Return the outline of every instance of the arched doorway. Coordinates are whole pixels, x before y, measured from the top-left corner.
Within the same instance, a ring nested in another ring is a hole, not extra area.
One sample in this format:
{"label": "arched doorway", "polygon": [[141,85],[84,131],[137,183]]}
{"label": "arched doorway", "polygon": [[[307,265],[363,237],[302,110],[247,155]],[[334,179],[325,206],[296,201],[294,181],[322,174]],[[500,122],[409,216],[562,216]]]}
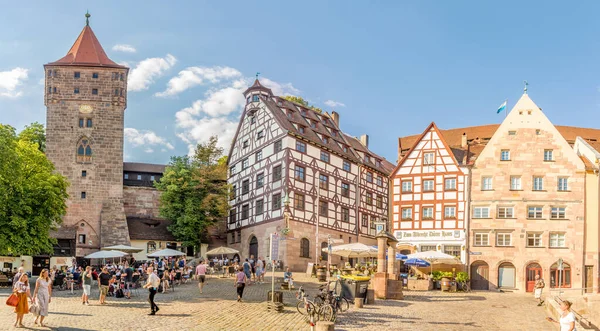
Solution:
{"label": "arched doorway", "polygon": [[571,288],[571,269],[569,264],[563,261],[563,270],[559,270],[558,262],[555,262],[550,268],[550,288],[558,288],[560,283],[560,288]]}
{"label": "arched doorway", "polygon": [[322,242],[321,245],[321,257],[322,263],[320,264],[327,264],[328,258],[328,253],[325,251],[322,250],[328,248],[328,246],[327,242]]}
{"label": "arched doorway", "polygon": [[516,272],[515,268],[513,264],[509,262],[503,262],[498,268],[498,287],[503,288],[501,287],[508,288],[515,288],[516,286],[515,277],[516,279]]}
{"label": "arched doorway", "polygon": [[489,267],[487,263],[483,261],[476,261],[471,264],[471,288],[474,290],[489,290]]}
{"label": "arched doorway", "polygon": [[526,292],[533,292],[535,284],[535,276],[538,275],[542,278],[542,270],[541,266],[537,263],[530,263],[526,268]]}
{"label": "arched doorway", "polygon": [[249,257],[253,255],[255,259],[256,258],[258,257],[258,241],[256,237],[254,236],[252,236],[249,242]]}

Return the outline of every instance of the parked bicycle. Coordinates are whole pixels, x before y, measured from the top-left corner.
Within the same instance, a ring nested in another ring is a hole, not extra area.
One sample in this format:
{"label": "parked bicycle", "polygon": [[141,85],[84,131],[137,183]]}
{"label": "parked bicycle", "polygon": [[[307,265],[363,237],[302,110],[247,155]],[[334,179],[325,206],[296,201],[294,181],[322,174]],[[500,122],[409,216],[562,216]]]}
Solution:
{"label": "parked bicycle", "polygon": [[298,301],[297,306],[297,310],[300,314],[304,315],[306,320],[313,323],[320,320],[325,321],[335,321],[335,313],[336,309],[331,305],[327,303],[323,304],[318,304],[313,301],[309,300],[308,296],[305,292],[302,286],[300,286],[296,294]]}

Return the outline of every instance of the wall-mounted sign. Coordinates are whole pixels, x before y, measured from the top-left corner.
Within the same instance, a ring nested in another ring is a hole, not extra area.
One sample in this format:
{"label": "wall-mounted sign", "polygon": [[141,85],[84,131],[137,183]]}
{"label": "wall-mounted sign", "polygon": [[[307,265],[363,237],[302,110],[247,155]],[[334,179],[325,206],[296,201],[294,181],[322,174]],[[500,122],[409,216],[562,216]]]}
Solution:
{"label": "wall-mounted sign", "polygon": [[423,241],[460,241],[465,239],[464,230],[413,230],[411,231],[395,231],[394,235],[400,242]]}
{"label": "wall-mounted sign", "polygon": [[80,105],[79,110],[82,113],[91,113],[93,111],[93,107],[89,105]]}

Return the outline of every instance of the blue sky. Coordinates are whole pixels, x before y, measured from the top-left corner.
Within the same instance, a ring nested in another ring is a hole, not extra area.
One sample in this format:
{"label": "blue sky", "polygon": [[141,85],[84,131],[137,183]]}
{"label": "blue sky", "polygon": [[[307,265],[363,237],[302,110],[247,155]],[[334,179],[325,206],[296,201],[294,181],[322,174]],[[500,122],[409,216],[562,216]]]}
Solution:
{"label": "blue sky", "polygon": [[43,64],[54,61],[64,56],[85,24],[84,13],[88,8],[91,14],[90,24],[111,59],[131,67],[126,127],[125,157],[127,161],[167,163],[171,155],[185,155],[190,147],[216,133],[222,134],[221,145],[228,146],[238,121],[243,101],[240,94],[258,71],[277,93],[299,95],[327,111],[334,109],[340,113],[341,130],[352,135],[370,134],[371,149],[395,163],[398,136],[420,133],[433,120],[442,128],[498,123],[504,118],[494,112],[506,98],[510,109],[521,95],[524,79],[529,81],[529,94],[555,124],[600,128],[597,114],[600,109],[598,43],[600,2],[518,1],[441,1],[259,1],[180,1],[167,4],[163,1],[127,2],[105,1],[14,2],[2,5],[0,19],[0,122],[20,128],[34,121],[45,122],[45,108],[43,104]]}

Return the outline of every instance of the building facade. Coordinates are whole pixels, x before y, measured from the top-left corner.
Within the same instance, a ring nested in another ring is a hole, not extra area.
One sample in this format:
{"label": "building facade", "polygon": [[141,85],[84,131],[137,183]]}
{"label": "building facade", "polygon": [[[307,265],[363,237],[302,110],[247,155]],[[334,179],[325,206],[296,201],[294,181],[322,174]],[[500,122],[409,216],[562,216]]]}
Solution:
{"label": "building facade", "polygon": [[[339,113],[322,113],[274,95],[257,80],[244,94],[247,100],[229,155],[230,172],[228,181],[232,188],[228,226],[229,246],[239,250],[242,257],[259,256],[282,261],[296,271],[305,269],[308,262],[319,262],[320,258],[328,258],[320,249],[327,246],[328,238],[341,239],[346,243],[358,241],[375,244],[374,222],[387,221],[388,177],[392,165],[368,149],[368,136],[363,136],[360,140],[344,134],[339,127]],[[269,256],[270,237],[271,233],[278,233],[281,239],[279,255],[274,257]],[[342,262],[334,258],[333,263]]]}
{"label": "building facade", "polygon": [[445,140],[442,133],[435,124],[431,123],[414,143],[412,147],[401,156],[397,166],[391,174],[392,188],[392,210],[391,231],[398,240],[397,248],[405,255],[418,251],[440,251],[459,258],[466,264],[466,230],[469,210],[467,206],[469,185],[469,169],[463,157],[463,149],[452,149]]}
{"label": "building facade", "polygon": [[524,94],[498,128],[475,161],[472,173],[470,243],[472,288],[477,289],[515,289],[519,291],[533,291],[535,274],[545,278],[550,288],[582,288],[585,217],[585,164],[566,140],[528,95]]}

